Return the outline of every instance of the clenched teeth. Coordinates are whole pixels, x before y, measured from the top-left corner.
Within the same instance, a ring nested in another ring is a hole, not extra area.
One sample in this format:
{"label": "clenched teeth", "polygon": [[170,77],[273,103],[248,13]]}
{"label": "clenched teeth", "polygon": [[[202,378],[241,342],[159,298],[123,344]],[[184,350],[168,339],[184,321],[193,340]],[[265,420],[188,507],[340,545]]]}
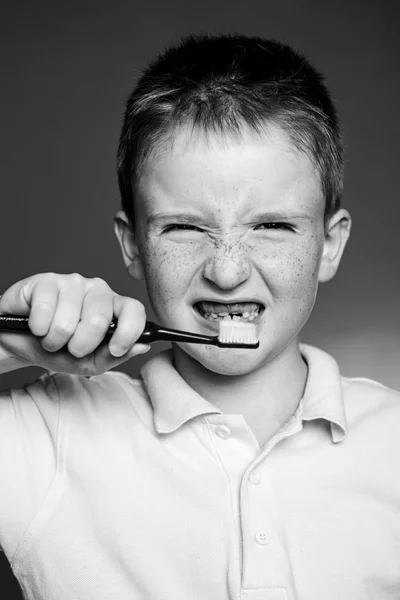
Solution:
{"label": "clenched teeth", "polygon": [[262,308],[260,304],[254,303],[228,304],[225,305],[208,302],[201,302],[196,304],[201,315],[205,318],[212,321],[226,320],[253,321],[258,316]]}

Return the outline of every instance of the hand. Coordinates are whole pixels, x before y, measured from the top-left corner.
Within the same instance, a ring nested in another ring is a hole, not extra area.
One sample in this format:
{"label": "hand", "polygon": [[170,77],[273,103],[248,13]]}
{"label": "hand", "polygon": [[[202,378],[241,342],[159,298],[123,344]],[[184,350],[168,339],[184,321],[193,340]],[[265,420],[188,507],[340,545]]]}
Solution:
{"label": "hand", "polygon": [[[16,283],[6,290],[0,299],[0,314],[9,314],[29,316],[29,325],[32,335],[17,333],[0,333],[0,347],[7,357],[15,359],[23,366],[39,366],[52,371],[89,375],[102,373],[124,362],[134,356],[148,351],[151,347],[146,344],[134,344],[145,328],[146,316],[144,305],[135,299],[119,295],[112,290],[105,281],[97,277],[89,279],[76,273],[67,275],[51,273],[44,273],[29,277]],[[115,317],[119,321],[112,337],[108,343],[102,342],[110,324]]]}

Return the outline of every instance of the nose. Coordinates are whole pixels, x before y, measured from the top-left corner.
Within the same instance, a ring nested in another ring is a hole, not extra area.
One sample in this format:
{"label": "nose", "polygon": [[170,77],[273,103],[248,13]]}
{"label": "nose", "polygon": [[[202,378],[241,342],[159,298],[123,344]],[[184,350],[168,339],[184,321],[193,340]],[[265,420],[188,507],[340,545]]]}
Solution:
{"label": "nose", "polygon": [[205,278],[212,282],[221,289],[233,289],[248,279],[251,273],[251,265],[248,259],[247,253],[242,242],[238,240],[234,241],[232,240],[219,240],[215,241],[211,256],[207,261],[204,266],[203,274]]}

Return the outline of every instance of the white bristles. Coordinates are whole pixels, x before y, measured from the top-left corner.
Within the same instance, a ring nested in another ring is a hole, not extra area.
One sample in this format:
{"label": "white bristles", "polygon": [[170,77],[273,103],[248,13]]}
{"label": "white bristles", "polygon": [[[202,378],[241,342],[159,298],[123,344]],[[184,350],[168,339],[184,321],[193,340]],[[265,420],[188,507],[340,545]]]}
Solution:
{"label": "white bristles", "polygon": [[252,323],[235,320],[224,320],[219,320],[219,333],[218,337],[220,342],[224,343],[253,344],[257,343],[257,332],[256,325]]}

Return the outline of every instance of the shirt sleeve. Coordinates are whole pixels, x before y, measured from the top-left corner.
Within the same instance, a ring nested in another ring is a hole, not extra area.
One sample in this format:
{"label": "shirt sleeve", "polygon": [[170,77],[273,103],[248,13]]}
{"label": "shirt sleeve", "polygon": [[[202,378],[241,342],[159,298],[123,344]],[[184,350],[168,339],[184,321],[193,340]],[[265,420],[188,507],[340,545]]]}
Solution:
{"label": "shirt sleeve", "polygon": [[57,465],[57,447],[60,403],[56,384],[52,375],[45,373],[34,382],[20,389],[10,389],[0,392],[0,545],[9,557],[13,555],[26,529],[42,505],[56,473]]}

